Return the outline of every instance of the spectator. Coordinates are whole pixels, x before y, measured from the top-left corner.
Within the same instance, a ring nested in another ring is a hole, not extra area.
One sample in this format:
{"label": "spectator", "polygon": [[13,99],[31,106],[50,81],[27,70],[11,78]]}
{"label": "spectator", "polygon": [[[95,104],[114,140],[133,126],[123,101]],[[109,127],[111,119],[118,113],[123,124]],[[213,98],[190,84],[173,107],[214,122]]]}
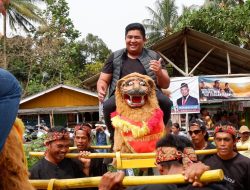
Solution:
{"label": "spectator", "polygon": [[111,123],[110,114],[116,110],[114,91],[116,86],[116,82],[121,78],[131,73],[136,72],[141,74],[150,76],[155,82],[157,87],[156,94],[160,107],[164,113],[164,124],[166,125],[170,117],[172,104],[169,98],[162,93],[161,88],[168,88],[170,83],[170,79],[166,70],[165,65],[160,56],[155,52],[151,50],[144,48],[144,45],[146,41],[145,29],[142,24],[138,23],[130,23],[125,29],[125,38],[126,48],[117,51],[111,54],[104,66],[102,70],[101,74],[97,83],[97,89],[99,101],[103,102],[109,88],[108,98],[103,104],[103,110],[105,123],[110,133],[111,144],[113,144],[114,130]]}
{"label": "spectator", "polygon": [[239,143],[238,141],[237,146],[247,146],[248,148],[248,150],[244,151],[240,151],[241,154],[249,158],[250,158],[250,132],[249,128],[247,126],[243,125],[244,126],[241,126],[239,130],[240,138]]}
{"label": "spectator", "polygon": [[208,116],[209,116],[209,112],[208,112],[207,108],[201,108],[200,113],[200,118],[204,121],[205,121],[205,117]]}
{"label": "spectator", "polygon": [[215,125],[214,136],[214,141],[216,145],[217,150],[217,154],[215,154],[209,158],[204,161],[205,164],[211,167],[211,169],[222,169],[224,173],[224,180],[225,186],[230,190],[244,190],[249,189],[250,185],[250,159],[238,153],[236,147],[236,131],[234,127],[233,127],[231,123],[220,123]]}
{"label": "spectator", "polygon": [[[216,147],[208,141],[208,137],[209,137],[208,133],[206,129],[205,123],[202,120],[198,119],[191,122],[189,126],[189,131],[188,132],[192,140],[192,142],[194,146],[195,150],[213,149]],[[201,161],[203,161],[211,156],[212,155],[198,155],[198,159]]]}
{"label": "spectator", "polygon": [[205,116],[205,123],[207,130],[212,130],[214,126],[213,122],[210,116],[208,115],[209,116]]}
{"label": "spectator", "polygon": [[181,130],[180,132],[180,127],[179,123],[173,123],[172,125],[171,132],[172,130],[172,134],[177,135],[186,136]]}
{"label": "spectator", "polygon": [[83,124],[75,126],[74,131],[74,142],[77,147],[77,150],[73,151],[73,152],[82,154],[80,155],[82,156],[78,159],[74,159],[75,163],[77,163],[79,166],[84,168],[84,173],[88,176],[100,176],[104,174],[107,170],[107,168],[105,164],[103,164],[103,158],[96,158],[90,159],[84,158],[84,156],[89,154],[90,153],[97,153],[95,150],[90,147],[91,136],[91,132],[90,125],[86,123]]}
{"label": "spectator", "polygon": [[[96,145],[99,146],[108,145],[110,134],[108,130],[107,129],[106,125],[101,121],[100,121],[95,124],[96,128],[92,130],[93,133],[95,137]],[[97,152],[102,152],[104,153],[108,151],[105,149],[97,149]]]}

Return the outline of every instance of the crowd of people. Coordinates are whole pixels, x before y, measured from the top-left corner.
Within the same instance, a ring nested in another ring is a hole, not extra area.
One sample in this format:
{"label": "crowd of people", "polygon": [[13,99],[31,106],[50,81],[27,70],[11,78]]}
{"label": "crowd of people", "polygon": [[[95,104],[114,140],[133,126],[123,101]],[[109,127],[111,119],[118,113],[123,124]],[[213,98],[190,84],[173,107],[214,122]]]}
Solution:
{"label": "crowd of people", "polygon": [[[156,52],[143,48],[146,41],[144,26],[138,23],[132,23],[127,26],[125,30],[125,36],[126,48],[115,52],[108,59],[102,71],[97,84],[98,99],[103,103],[105,124],[97,122],[95,130],[87,123],[77,124],[74,128],[73,139],[77,149],[72,152],[80,153],[78,158],[66,158],[70,145],[70,133],[63,127],[56,127],[50,128],[45,137],[44,144],[46,148],[45,154],[43,158],[30,168],[30,179],[65,179],[98,176],[103,176],[98,188],[104,190],[118,189],[124,177],[124,173],[120,171],[116,173],[112,172],[107,172],[107,166],[102,158],[86,158],[86,155],[98,152],[91,148],[92,136],[94,134],[96,138],[96,145],[106,145],[109,138],[111,145],[113,142],[114,130],[112,127],[110,119],[110,113],[115,111],[115,97],[114,95],[115,83],[122,77],[133,72],[138,72],[152,77],[157,85],[156,93],[160,106],[164,113],[164,125],[169,126],[170,111],[172,103],[169,98],[162,93],[161,88],[168,88],[170,81],[168,74],[165,68],[165,63]],[[188,134],[183,134],[178,123],[173,123],[170,130],[166,128],[167,133],[158,141],[155,148],[156,156],[155,161],[157,169],[161,175],[175,174],[184,174],[186,180],[192,184],[175,185],[177,184],[165,185],[160,184],[131,187],[127,189],[196,189],[192,186],[197,186],[202,189],[214,189],[245,190],[250,188],[250,163],[249,152],[238,152],[236,145],[248,145],[250,148],[250,129],[246,126],[240,126],[239,133],[241,138],[237,142],[237,132],[233,124],[227,121],[223,121],[207,125],[210,120],[202,111],[201,117],[191,120],[188,129]],[[8,94],[0,102],[1,107],[0,128],[1,133],[0,146],[1,151],[18,109],[17,101],[20,101],[20,86],[12,88],[18,92]],[[222,169],[224,173],[224,178],[221,182],[215,183],[202,184],[199,179],[203,172],[211,169]],[[217,154],[200,156],[195,154],[195,150],[213,149],[217,148]],[[0,69],[0,74],[1,94],[5,88],[6,92],[10,92],[9,88],[4,81],[6,73]],[[214,136],[214,145],[208,140],[208,129],[213,130]],[[12,101],[15,108],[11,110],[4,110]],[[104,100],[109,91],[108,99]],[[15,79],[11,76],[9,82]],[[182,87],[188,88],[184,83]],[[6,127],[2,126],[4,122]]]}

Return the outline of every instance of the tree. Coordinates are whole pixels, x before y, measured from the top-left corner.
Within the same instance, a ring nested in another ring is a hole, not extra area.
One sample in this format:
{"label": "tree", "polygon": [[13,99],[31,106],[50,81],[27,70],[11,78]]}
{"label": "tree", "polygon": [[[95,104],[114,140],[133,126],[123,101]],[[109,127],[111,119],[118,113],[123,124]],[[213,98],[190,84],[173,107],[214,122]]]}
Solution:
{"label": "tree", "polygon": [[227,4],[215,6],[214,4],[211,6],[207,5],[198,10],[184,16],[183,17],[178,24],[175,30],[178,31],[185,27],[190,27],[196,30],[203,32],[220,39],[236,45],[248,49],[250,49],[250,0],[247,0],[245,3]]}
{"label": "tree", "polygon": [[1,1],[4,7],[1,12],[2,12],[3,18],[3,29],[4,27],[3,36],[3,42],[4,62],[2,66],[2,67],[7,69],[8,67],[7,57],[6,52],[6,33],[7,17],[8,19],[10,28],[16,31],[18,27],[20,27],[26,32],[30,32],[30,31],[35,29],[34,22],[38,22],[40,23],[44,21],[37,15],[40,10],[36,5],[32,3],[32,0],[0,0]]}
{"label": "tree", "polygon": [[103,40],[99,38],[99,37],[89,33],[81,42],[82,48],[82,55],[83,55],[85,59],[85,63],[93,63],[97,61],[102,62],[104,62],[109,54],[111,53],[111,51],[103,41]]}
{"label": "tree", "polygon": [[230,7],[236,6],[236,5],[240,4],[244,4],[244,1],[242,0],[205,0],[203,7],[204,5],[204,7],[211,6],[215,8]]}
{"label": "tree", "polygon": [[[96,36],[90,34],[81,41],[77,41],[80,36],[80,34],[75,28],[69,16],[69,8],[65,0],[47,0],[47,7],[41,14],[43,19],[45,20],[45,24],[38,27],[32,36],[23,37],[19,36],[8,38],[8,49],[7,49],[9,64],[9,70],[15,75],[22,85],[23,91],[23,97],[25,97],[62,83],[78,87],[82,87],[82,81],[86,78],[99,73],[103,63],[110,51],[102,40]],[[0,57],[2,57],[2,51],[0,51]],[[90,58],[86,58],[85,55],[89,56]]]}
{"label": "tree", "polygon": [[177,22],[178,17],[177,12],[177,7],[175,4],[175,0],[157,0],[155,4],[156,6],[156,11],[149,7],[146,7],[152,16],[152,19],[145,19],[143,20],[143,24],[145,27],[147,31],[148,39],[148,44],[151,44],[156,41],[165,36],[167,36],[173,33],[173,29]]}

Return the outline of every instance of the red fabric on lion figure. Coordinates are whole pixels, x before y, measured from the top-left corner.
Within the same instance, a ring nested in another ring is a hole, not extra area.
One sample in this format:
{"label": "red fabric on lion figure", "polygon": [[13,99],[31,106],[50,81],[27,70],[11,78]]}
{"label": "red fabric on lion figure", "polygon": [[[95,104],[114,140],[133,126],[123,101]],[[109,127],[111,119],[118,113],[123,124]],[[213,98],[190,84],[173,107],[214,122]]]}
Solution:
{"label": "red fabric on lion figure", "polygon": [[156,91],[156,87],[154,81],[146,75],[142,75],[138,73],[132,73],[120,79],[117,83],[115,95],[116,97],[116,111],[111,114],[111,118],[112,124],[115,129],[114,140],[114,151],[140,153],[152,152],[155,151],[155,146],[157,141],[162,137],[164,130],[163,113],[158,104],[155,89]]}

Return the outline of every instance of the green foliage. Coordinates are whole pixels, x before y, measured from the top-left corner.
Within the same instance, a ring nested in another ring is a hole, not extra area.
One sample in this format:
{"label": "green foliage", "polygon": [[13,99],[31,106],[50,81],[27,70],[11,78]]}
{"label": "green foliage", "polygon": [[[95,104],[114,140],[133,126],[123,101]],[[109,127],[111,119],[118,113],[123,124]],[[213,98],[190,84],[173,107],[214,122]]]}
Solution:
{"label": "green foliage", "polygon": [[144,19],[143,21],[143,25],[144,25],[147,32],[148,40],[147,44],[152,44],[161,38],[165,36],[169,35],[173,33],[173,29],[176,24],[177,18],[178,18],[177,11],[177,7],[175,4],[175,0],[157,0],[156,3],[155,10],[149,7],[146,7],[152,16],[152,19]]}
{"label": "green foliage", "polygon": [[249,0],[242,4],[238,5],[232,4],[220,4],[216,7],[214,4],[210,5],[209,4],[196,11],[186,13],[179,22],[175,30],[178,31],[185,27],[190,27],[196,30],[203,32],[220,39],[228,42],[245,48],[250,50],[250,0]]}
{"label": "green foliage", "polygon": [[44,143],[43,145],[44,140],[43,138],[39,138],[35,140],[32,140],[31,142],[24,144],[25,155],[26,155],[28,166],[29,170],[40,158],[38,157],[33,157],[29,155],[29,152],[38,152],[45,151],[46,147],[45,149]]}
{"label": "green foliage", "polygon": [[64,0],[54,0],[52,1],[47,1],[47,8],[44,12],[45,18],[47,22],[47,24],[41,27],[43,28],[39,31],[41,31],[45,30],[45,35],[48,35],[55,38],[60,38],[62,37],[71,41],[73,41],[79,37],[80,35],[79,31],[75,29],[72,21],[69,17],[69,10],[68,3]]}
{"label": "green foliage", "polygon": [[103,68],[103,63],[101,62],[95,62],[97,63],[88,64],[86,65],[84,70],[86,71],[83,73],[83,77],[86,78],[88,78],[92,76],[97,74],[97,73],[101,72],[102,66]]}
{"label": "green foliage", "polygon": [[35,29],[34,23],[36,22],[39,23],[43,23],[43,19],[39,16],[39,12],[41,11],[38,6],[35,5],[32,1],[28,0],[11,0],[9,5],[7,9],[7,16],[9,20],[9,26],[15,31],[21,27],[25,32],[29,32]]}
{"label": "green foliage", "polygon": [[109,54],[111,53],[111,51],[106,45],[98,36],[94,36],[93,34],[87,34],[87,36],[81,41],[81,45],[82,47],[81,52],[85,59],[85,63],[92,63],[97,61],[104,62]]}

